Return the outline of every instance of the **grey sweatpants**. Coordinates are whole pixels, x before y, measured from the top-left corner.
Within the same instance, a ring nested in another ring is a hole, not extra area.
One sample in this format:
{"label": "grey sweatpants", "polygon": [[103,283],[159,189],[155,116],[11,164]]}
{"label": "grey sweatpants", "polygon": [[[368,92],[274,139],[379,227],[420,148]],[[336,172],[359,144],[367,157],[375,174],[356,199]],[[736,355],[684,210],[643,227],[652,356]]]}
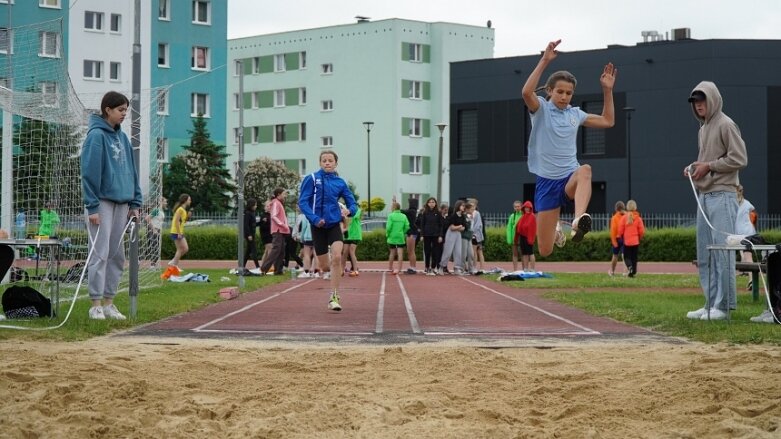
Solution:
{"label": "grey sweatpants", "polygon": [[116,295],[119,282],[124,269],[125,253],[123,242],[125,227],[127,223],[129,207],[128,203],[120,204],[105,200],[100,200],[98,211],[100,218],[100,225],[90,224],[86,211],[90,250],[92,251],[88,266],[88,290],[91,300],[98,300],[102,298],[112,299]]}

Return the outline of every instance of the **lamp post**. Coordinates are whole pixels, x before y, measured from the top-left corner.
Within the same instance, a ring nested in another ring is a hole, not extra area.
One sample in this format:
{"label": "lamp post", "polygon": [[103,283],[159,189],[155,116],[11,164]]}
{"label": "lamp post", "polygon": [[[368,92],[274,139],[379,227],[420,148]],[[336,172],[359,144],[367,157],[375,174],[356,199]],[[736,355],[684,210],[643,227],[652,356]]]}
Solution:
{"label": "lamp post", "polygon": [[370,152],[370,133],[373,126],[374,122],[370,121],[366,121],[362,123],[365,126],[367,134],[367,217],[371,217],[371,186],[370,169],[371,165]]}
{"label": "lamp post", "polygon": [[436,125],[440,132],[438,152],[438,162],[437,187],[437,200],[440,204],[443,202],[441,198],[442,194],[442,174],[444,173],[443,162],[443,134],[447,124],[441,122]]}
{"label": "lamp post", "polygon": [[627,160],[628,179],[627,183],[628,195],[627,200],[632,199],[632,194],[631,159],[631,122],[632,114],[636,109],[633,107],[628,106],[621,109],[625,112],[627,121],[626,134]]}

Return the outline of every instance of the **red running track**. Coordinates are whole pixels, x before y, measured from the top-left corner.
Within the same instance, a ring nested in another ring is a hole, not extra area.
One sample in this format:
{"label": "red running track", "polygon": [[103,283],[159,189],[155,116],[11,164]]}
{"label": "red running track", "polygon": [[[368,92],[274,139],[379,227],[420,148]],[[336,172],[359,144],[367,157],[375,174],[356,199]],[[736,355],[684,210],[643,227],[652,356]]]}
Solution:
{"label": "red running track", "polygon": [[434,341],[457,338],[480,340],[544,338],[581,338],[657,336],[647,330],[589,314],[540,297],[538,291],[514,287],[478,276],[457,276],[393,275],[383,270],[362,271],[359,277],[343,277],[340,292],[343,310],[338,312],[327,310],[327,303],[330,292],[330,282],[319,279],[301,279],[289,280],[194,312],[181,315],[131,331],[130,335],[143,335],[229,338],[233,337],[311,341],[351,340],[357,342]]}

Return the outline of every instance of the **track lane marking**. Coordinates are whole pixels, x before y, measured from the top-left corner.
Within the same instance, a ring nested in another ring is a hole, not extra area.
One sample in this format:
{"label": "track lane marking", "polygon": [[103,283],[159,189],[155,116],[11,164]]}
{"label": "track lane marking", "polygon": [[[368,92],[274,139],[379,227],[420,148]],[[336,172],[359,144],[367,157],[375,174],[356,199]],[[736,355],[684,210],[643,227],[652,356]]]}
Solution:
{"label": "track lane marking", "polygon": [[384,310],[385,298],[386,276],[387,272],[383,272],[382,275],[380,288],[379,292],[378,307],[376,318],[376,322],[375,333],[379,334],[383,333],[384,329]]}
{"label": "track lane marking", "polygon": [[402,293],[404,299],[405,307],[410,323],[411,329],[414,334],[421,334],[423,333],[420,328],[417,320],[413,311],[411,302],[408,295],[400,276],[397,275],[396,277]]}

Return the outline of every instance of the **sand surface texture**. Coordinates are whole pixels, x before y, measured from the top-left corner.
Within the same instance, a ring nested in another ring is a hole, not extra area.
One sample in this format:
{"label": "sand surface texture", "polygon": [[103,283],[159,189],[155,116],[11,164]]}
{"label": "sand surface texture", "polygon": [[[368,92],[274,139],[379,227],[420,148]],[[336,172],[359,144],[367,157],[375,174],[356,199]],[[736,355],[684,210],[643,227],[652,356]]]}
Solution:
{"label": "sand surface texture", "polygon": [[781,438],[781,350],[775,347],[656,343],[578,343],[496,349],[447,345],[361,346],[346,347],[225,340],[146,339],[110,337],[77,343],[3,342],[0,346],[0,437],[25,438],[127,437],[132,438],[343,438],[457,437],[582,438]]}

